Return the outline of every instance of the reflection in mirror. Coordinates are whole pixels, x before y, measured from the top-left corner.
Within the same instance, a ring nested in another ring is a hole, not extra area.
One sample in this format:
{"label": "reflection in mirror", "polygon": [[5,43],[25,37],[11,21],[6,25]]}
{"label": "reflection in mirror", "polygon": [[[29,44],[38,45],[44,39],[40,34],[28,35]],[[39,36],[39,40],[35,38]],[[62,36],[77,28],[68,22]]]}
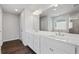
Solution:
{"label": "reflection in mirror", "polygon": [[[53,6],[47,9],[40,14],[40,31],[51,31],[51,32],[66,32],[66,33],[74,33],[74,34],[79,34],[79,10],[78,9],[79,8],[79,5],[77,5],[75,6],[75,4],[58,4],[58,6],[56,7]],[[74,7],[75,6],[75,7]]]}
{"label": "reflection in mirror", "polygon": [[73,33],[73,20],[71,19],[69,19],[69,33]]}
{"label": "reflection in mirror", "polygon": [[69,24],[69,33],[72,33],[79,34],[79,19],[75,19],[77,18],[73,19],[70,19]]}
{"label": "reflection in mirror", "polygon": [[52,18],[47,16],[44,16],[40,17],[40,30],[43,31],[53,31],[53,25]]}
{"label": "reflection in mirror", "polygon": [[55,22],[55,30],[66,30],[66,24],[65,20],[59,20]]}
{"label": "reflection in mirror", "polygon": [[67,22],[65,18],[61,17],[56,17],[56,19],[54,19],[54,31],[62,31],[63,32],[64,30],[64,33],[67,29]]}
{"label": "reflection in mirror", "polygon": [[41,17],[40,18],[40,30],[43,31],[48,31],[48,22],[47,18],[48,20],[47,16],[43,16]]}

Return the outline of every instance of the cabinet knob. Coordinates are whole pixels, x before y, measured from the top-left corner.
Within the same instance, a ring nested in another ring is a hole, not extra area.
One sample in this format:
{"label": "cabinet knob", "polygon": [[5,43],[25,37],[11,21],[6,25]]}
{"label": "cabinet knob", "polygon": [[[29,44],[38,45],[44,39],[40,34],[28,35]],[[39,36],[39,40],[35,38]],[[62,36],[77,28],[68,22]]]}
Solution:
{"label": "cabinet knob", "polygon": [[53,49],[52,48],[48,48],[51,49],[49,50],[53,52]]}

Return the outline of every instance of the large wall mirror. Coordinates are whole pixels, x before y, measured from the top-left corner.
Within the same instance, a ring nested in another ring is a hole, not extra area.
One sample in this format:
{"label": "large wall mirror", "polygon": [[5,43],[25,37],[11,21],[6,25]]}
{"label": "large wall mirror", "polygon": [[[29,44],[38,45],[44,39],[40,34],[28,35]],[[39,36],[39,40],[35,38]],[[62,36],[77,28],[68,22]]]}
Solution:
{"label": "large wall mirror", "polygon": [[[79,34],[79,12],[77,8],[79,8],[79,4],[78,6],[74,4],[64,4],[60,5],[60,4],[56,7],[54,7],[54,6],[48,9],[47,9],[40,14],[40,31],[48,31],[52,32],[56,31],[54,32],[58,31],[70,33],[77,34]],[[73,7],[73,6],[77,6],[78,7]],[[71,8],[72,7],[74,8]]]}

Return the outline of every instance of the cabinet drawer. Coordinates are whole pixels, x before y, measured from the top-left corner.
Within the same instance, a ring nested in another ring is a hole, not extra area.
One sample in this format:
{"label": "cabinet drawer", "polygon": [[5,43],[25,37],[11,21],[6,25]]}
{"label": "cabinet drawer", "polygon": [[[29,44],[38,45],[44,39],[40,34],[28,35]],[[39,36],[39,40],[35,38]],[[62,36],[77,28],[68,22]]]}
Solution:
{"label": "cabinet drawer", "polygon": [[50,39],[48,40],[47,38],[47,48],[46,46],[47,50],[47,53],[52,54],[50,53],[57,54],[75,54],[75,46],[68,44],[60,41],[52,40],[54,39]]}

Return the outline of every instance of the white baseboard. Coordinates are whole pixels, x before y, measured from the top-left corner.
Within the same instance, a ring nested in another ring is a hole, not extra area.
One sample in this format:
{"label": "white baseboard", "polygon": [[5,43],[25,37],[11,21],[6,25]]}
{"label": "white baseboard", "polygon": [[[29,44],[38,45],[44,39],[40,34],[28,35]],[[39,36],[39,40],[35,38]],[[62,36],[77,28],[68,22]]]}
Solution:
{"label": "white baseboard", "polygon": [[27,46],[26,42],[19,38],[15,38],[11,39],[3,40],[3,42],[10,41],[14,40],[19,39],[23,42],[24,46]]}
{"label": "white baseboard", "polygon": [[11,39],[3,40],[3,42],[10,41],[18,39],[21,39],[19,38],[13,38]]}
{"label": "white baseboard", "polygon": [[26,45],[27,47],[27,43],[22,40],[22,41],[25,47]]}

